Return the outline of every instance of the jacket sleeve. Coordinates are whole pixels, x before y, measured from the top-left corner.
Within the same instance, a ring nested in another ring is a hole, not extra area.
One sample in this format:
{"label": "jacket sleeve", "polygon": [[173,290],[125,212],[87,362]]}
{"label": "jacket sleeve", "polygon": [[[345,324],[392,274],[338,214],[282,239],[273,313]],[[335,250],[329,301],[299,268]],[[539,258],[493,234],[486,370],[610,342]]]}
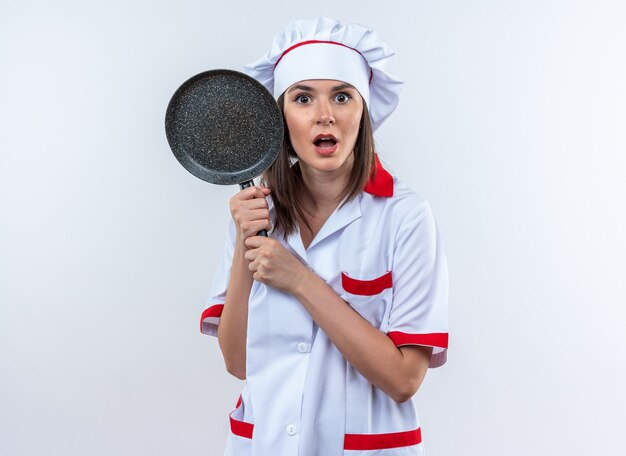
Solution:
{"label": "jacket sleeve", "polygon": [[229,218],[226,240],[224,250],[215,273],[210,290],[208,300],[206,301],[205,308],[201,315],[200,324],[200,329],[203,334],[217,336],[217,330],[224,305],[230,277],[236,232],[233,220]]}
{"label": "jacket sleeve", "polygon": [[397,233],[393,261],[393,299],[385,331],[398,347],[406,345],[420,345],[434,347],[429,367],[439,367],[446,362],[448,343],[448,317],[447,313],[448,291],[448,275],[447,264],[436,222],[429,204],[423,200],[405,219]]}

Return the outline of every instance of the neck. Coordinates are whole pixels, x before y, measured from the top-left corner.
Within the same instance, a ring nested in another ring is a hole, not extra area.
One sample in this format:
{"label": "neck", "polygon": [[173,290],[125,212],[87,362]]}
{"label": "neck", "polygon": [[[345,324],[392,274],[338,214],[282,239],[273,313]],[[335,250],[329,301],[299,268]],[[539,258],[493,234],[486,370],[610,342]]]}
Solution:
{"label": "neck", "polygon": [[344,198],[344,192],[348,183],[351,169],[353,164],[354,156],[352,155],[341,168],[329,172],[325,172],[311,168],[302,162],[300,162],[300,167],[305,188],[304,197],[305,203],[309,208],[315,212],[329,210],[334,210]]}

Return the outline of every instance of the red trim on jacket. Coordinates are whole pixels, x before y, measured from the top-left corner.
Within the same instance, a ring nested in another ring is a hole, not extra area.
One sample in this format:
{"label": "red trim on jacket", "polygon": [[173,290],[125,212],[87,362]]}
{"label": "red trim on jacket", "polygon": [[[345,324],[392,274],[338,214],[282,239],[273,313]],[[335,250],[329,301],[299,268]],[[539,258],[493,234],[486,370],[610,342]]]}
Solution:
{"label": "red trim on jacket", "polygon": [[242,402],[242,396],[240,395],[236,404],[235,410],[230,414],[230,428],[232,433],[240,437],[251,439],[253,434],[254,425],[246,422],[237,420],[232,417],[232,413],[234,413],[237,408],[239,408]]}
{"label": "red trim on jacket", "polygon": [[344,450],[373,450],[395,448],[416,445],[422,442],[421,428],[409,431],[383,434],[346,434],[344,441]]}
{"label": "red trim on jacket", "polygon": [[231,415],[230,420],[230,424],[231,432],[235,435],[245,438],[252,439],[254,425],[243,421],[239,421],[235,419]]}
{"label": "red trim on jacket", "polygon": [[392,287],[392,272],[390,271],[385,274],[373,280],[359,280],[350,277],[343,272],[341,274],[342,288],[349,293],[357,295],[370,296],[378,294],[384,290]]}
{"label": "red trim on jacket", "polygon": [[[344,450],[370,450],[394,448],[416,445],[422,442],[421,431],[421,427],[414,430],[394,433],[376,434],[345,434],[344,441]],[[230,429],[233,434],[243,438],[253,439],[254,424],[234,419],[231,415],[242,405],[242,396],[240,395],[236,404],[235,410],[230,414]]]}
{"label": "red trim on jacket", "polygon": [[385,169],[383,167],[379,159],[377,154],[375,154],[376,167],[372,172],[370,179],[366,184],[364,188],[364,191],[375,196],[388,197],[393,196],[393,176]]}
{"label": "red trim on jacket", "polygon": [[209,307],[202,312],[200,322],[200,327],[202,331],[202,322],[203,322],[205,318],[214,317],[221,317],[222,312],[223,310],[224,304],[216,304]]}
{"label": "red trim on jacket", "polygon": [[406,345],[424,345],[448,349],[448,333],[413,334],[396,331],[392,331],[387,334],[397,346]]}

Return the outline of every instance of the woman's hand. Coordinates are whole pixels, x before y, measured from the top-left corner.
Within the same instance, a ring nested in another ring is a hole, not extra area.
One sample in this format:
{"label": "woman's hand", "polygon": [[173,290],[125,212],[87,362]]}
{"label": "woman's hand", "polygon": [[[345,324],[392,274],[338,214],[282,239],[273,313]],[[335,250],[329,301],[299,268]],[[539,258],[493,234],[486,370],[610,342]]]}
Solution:
{"label": "woman's hand", "polygon": [[297,288],[312,272],[300,261],[286,249],[281,243],[274,239],[258,236],[248,237],[245,241],[245,245],[248,249],[245,254],[245,258],[250,261],[249,268],[253,273],[253,278],[258,281],[276,288],[288,293],[292,294]]}
{"label": "woman's hand", "polygon": [[269,208],[265,196],[270,194],[270,188],[253,186],[242,190],[233,196],[229,201],[231,214],[236,226],[238,243],[243,246],[246,239],[251,236],[255,236],[260,231],[264,229],[268,230],[272,228],[269,217]]}

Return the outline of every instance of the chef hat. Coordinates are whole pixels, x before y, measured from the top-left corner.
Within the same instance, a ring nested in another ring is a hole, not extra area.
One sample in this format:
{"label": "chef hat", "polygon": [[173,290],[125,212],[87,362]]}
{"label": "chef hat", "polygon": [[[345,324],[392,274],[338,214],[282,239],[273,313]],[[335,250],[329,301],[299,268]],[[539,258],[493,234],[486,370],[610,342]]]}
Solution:
{"label": "chef hat", "polygon": [[324,17],[306,19],[299,19],[292,22],[281,32],[275,36],[270,51],[256,62],[244,66],[244,71],[262,83],[277,98],[289,87],[299,81],[314,79],[332,79],[349,83],[357,89],[367,104],[374,130],[394,111],[398,103],[398,95],[402,82],[385,70],[386,65],[393,53],[387,47],[385,43],[373,29],[359,24],[344,24],[339,21]]}

